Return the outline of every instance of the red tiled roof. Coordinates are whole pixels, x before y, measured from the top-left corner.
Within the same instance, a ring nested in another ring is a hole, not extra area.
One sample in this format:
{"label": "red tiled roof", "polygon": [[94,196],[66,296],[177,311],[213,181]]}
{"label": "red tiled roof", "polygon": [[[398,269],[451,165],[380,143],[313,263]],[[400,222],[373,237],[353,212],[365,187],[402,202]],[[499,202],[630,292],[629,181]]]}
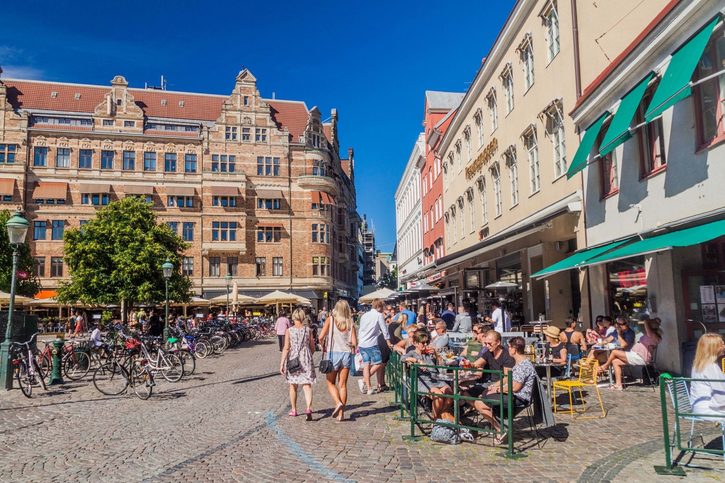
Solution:
{"label": "red tiled roof", "polygon": [[333,127],[329,124],[324,124],[323,127],[323,131],[327,141],[331,143],[332,139],[332,133],[331,128]]}
{"label": "red tiled roof", "polygon": [[288,128],[293,142],[299,142],[299,138],[303,135],[308,122],[309,113],[304,102],[298,101],[290,101],[270,100],[265,100],[269,105],[271,109],[272,115],[276,122],[282,126]]}
{"label": "red tiled roof", "polygon": [[171,131],[152,129],[147,129],[143,132],[148,135],[155,135],[172,137],[193,138],[199,137],[199,132],[187,131]]}

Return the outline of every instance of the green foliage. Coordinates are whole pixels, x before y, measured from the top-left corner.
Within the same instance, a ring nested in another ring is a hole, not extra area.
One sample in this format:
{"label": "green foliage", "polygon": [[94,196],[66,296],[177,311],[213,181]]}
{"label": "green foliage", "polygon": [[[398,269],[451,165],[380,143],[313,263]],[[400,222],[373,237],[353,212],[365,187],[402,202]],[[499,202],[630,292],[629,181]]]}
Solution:
{"label": "green foliage", "polygon": [[392,290],[396,290],[398,286],[398,277],[397,266],[394,266],[393,270],[387,273],[380,278],[377,282],[377,286],[380,288],[387,288]]}
{"label": "green foliage", "polygon": [[102,312],[100,320],[99,325],[101,329],[104,329],[109,326],[109,325],[112,320],[112,314],[111,312],[106,310]]}
{"label": "green foliage", "polygon": [[97,212],[97,216],[79,229],[68,230],[65,234],[64,257],[70,273],[70,281],[61,284],[58,290],[58,300],[69,303],[82,302],[88,304],[116,304],[125,299],[128,307],[137,302],[159,302],[165,299],[164,279],[161,266],[168,258],[174,266],[174,272],[169,282],[169,295],[171,300],[182,302],[189,301],[191,284],[189,278],[182,275],[180,270],[183,251],[189,246],[164,224],[158,224],[154,213],[149,205],[138,197],[127,197],[110,204]]}
{"label": "green foliage", "polygon": [[[6,210],[0,212],[0,290],[10,293],[12,272],[12,248],[10,245],[7,233],[6,222],[13,214]],[[32,297],[38,292],[40,285],[35,275],[34,260],[31,255],[28,244],[22,244],[19,249],[20,256],[18,269],[27,272],[29,276],[26,280],[17,280],[16,285],[16,293],[26,296]]]}

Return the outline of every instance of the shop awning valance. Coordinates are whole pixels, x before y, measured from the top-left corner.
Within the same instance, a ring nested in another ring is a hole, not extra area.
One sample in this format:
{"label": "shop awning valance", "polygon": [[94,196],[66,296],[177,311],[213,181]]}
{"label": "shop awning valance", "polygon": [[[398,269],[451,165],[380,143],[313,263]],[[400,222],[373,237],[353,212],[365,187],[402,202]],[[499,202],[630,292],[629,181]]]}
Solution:
{"label": "shop awning valance", "polygon": [[217,196],[225,196],[234,197],[239,196],[239,188],[235,186],[212,186],[211,191],[212,195]]}
{"label": "shop awning valance", "polygon": [[67,183],[59,182],[39,182],[37,186],[34,189],[32,197],[34,199],[66,199],[67,193]]}
{"label": "shop awning valance", "polygon": [[10,178],[2,178],[0,181],[0,196],[11,196],[14,194],[15,184],[15,180]]}
{"label": "shop awning valance", "polygon": [[585,266],[587,261],[616,248],[628,242],[631,238],[614,242],[601,246],[582,250],[531,275],[531,277],[537,279],[546,277],[564,271]]}
{"label": "shop awning valance", "polygon": [[313,191],[311,193],[310,191],[311,201],[313,203],[319,204],[321,201],[321,192]]}
{"label": "shop awning valance", "polygon": [[268,199],[279,199],[283,198],[283,194],[281,190],[257,190],[256,192],[257,198]]}
{"label": "shop awning valance", "polygon": [[721,220],[713,222],[675,231],[637,241],[589,259],[586,261],[586,265],[594,265],[662,251],[678,247],[684,247],[706,242],[719,237],[725,235],[725,220]]}
{"label": "shop awning valance", "polygon": [[109,193],[111,190],[111,184],[79,184],[79,192],[83,194]]}
{"label": "shop awning valance", "polygon": [[635,114],[643,97],[648,85],[654,74],[650,73],[628,93],[622,98],[619,106],[599,147],[599,152],[601,156],[605,156],[621,144],[628,140],[632,135],[629,129]]}
{"label": "shop awning valance", "polygon": [[690,80],[716,25],[721,18],[718,16],[712,20],[687,42],[674,52],[666,71],[662,77],[645,114],[645,119],[648,123],[666,110],[681,100],[691,95]]}
{"label": "shop awning valance", "polygon": [[154,187],[149,185],[124,185],[124,193],[127,195],[153,195],[154,191]]}
{"label": "shop awning valance", "polygon": [[586,130],[569,168],[567,172],[567,178],[569,179],[586,167],[588,158],[591,151],[601,130],[603,124],[610,116],[609,112],[605,112],[592,124]]}
{"label": "shop awning valance", "polygon": [[180,186],[166,186],[166,194],[174,196],[195,196],[196,192],[194,187]]}

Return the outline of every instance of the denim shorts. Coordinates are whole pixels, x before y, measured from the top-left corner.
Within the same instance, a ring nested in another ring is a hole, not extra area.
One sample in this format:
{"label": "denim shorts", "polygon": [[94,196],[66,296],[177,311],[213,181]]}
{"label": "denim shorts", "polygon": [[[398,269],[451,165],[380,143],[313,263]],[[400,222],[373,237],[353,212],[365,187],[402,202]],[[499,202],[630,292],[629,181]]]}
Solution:
{"label": "denim shorts", "polygon": [[371,364],[376,365],[382,363],[382,355],[379,347],[375,346],[373,347],[365,348],[361,347],[359,348],[364,364]]}
{"label": "denim shorts", "polygon": [[343,368],[350,369],[352,365],[352,354],[349,352],[341,352],[333,351],[331,355],[331,359],[334,367],[334,370],[337,371]]}

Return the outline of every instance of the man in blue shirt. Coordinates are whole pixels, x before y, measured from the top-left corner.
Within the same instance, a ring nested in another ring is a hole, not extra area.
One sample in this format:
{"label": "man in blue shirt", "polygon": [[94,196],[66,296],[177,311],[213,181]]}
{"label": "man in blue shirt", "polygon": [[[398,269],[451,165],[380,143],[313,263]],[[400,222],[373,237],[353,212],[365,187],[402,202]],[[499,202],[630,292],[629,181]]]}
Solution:
{"label": "man in blue shirt", "polygon": [[628,320],[624,317],[618,317],[616,320],[616,329],[618,337],[617,338],[619,347],[626,352],[631,350],[635,343],[635,333],[628,325]]}
{"label": "man in blue shirt", "polygon": [[[417,317],[415,313],[407,308],[407,303],[404,301],[399,303],[400,314],[401,313],[405,313],[407,317],[407,325],[411,324],[416,323],[416,319]],[[394,320],[397,320],[397,314],[395,318]]]}
{"label": "man in blue shirt", "polygon": [[448,303],[446,310],[441,313],[440,318],[444,320],[446,324],[448,330],[451,330],[455,324],[456,314],[454,310],[455,307],[453,303]]}

